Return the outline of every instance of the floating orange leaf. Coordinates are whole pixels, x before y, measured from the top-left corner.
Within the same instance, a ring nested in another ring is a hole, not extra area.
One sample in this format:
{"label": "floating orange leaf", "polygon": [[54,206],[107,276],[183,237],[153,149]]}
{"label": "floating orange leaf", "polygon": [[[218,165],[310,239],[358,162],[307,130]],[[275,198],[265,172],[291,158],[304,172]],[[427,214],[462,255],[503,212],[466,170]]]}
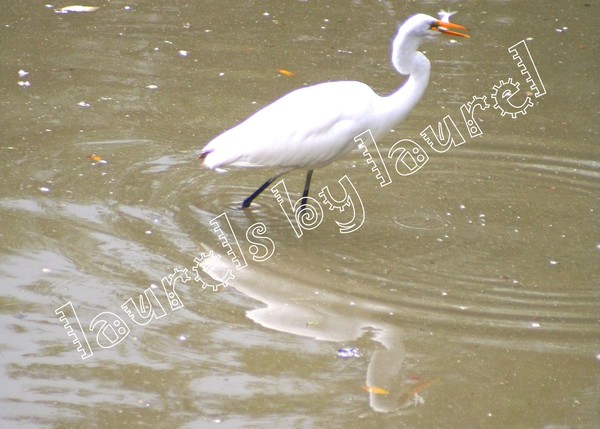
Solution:
{"label": "floating orange leaf", "polygon": [[103,164],[107,164],[107,161],[100,156],[94,153],[91,154],[87,156],[88,160],[93,162],[94,163]]}
{"label": "floating orange leaf", "polygon": [[406,394],[404,396],[405,400],[407,400],[418,394],[420,392],[433,385],[438,383],[441,379],[437,378],[431,381],[421,383],[417,385],[413,388]]}
{"label": "floating orange leaf", "polygon": [[381,395],[389,395],[390,392],[387,390],[382,388],[376,387],[363,386],[362,389],[370,393],[373,393]]}
{"label": "floating orange leaf", "polygon": [[280,74],[287,77],[292,77],[296,74],[295,73],[284,69],[279,68],[275,70]]}

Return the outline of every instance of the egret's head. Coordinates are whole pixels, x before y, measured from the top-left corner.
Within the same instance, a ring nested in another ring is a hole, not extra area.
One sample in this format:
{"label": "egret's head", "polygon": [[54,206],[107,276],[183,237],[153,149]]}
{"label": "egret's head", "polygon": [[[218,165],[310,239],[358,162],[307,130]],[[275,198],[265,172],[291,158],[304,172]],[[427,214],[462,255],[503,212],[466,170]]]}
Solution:
{"label": "egret's head", "polygon": [[467,38],[470,36],[453,30],[469,31],[466,27],[449,22],[449,18],[450,14],[446,13],[441,19],[437,19],[431,16],[423,14],[414,15],[405,21],[400,27],[392,45],[392,63],[398,72],[405,75],[411,74],[422,68],[425,63],[429,64],[428,60],[421,54],[417,54],[417,50],[422,43],[428,39],[440,34]]}
{"label": "egret's head", "polygon": [[466,27],[456,24],[448,22],[448,19],[441,20],[425,14],[419,14],[411,17],[401,25],[400,29],[405,32],[406,36],[411,36],[415,38],[427,38],[431,36],[436,36],[440,34],[465,38],[471,37],[468,35],[453,30],[469,31]]}

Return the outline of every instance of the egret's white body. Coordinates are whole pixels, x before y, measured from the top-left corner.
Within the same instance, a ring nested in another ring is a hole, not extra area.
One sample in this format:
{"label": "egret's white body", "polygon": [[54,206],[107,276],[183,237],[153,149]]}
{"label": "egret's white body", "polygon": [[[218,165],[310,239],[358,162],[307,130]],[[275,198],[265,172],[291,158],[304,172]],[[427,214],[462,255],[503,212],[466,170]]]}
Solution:
{"label": "egret's white body", "polygon": [[387,96],[379,96],[366,84],[354,81],[329,82],[295,90],[260,110],[238,125],[215,138],[204,147],[200,156],[205,166],[214,169],[229,165],[243,167],[264,167],[279,168],[279,173],[268,181],[251,196],[244,201],[243,207],[248,207],[254,198],[280,175],[297,168],[308,169],[304,200],[307,195],[313,169],[325,166],[356,146],[355,137],[368,129],[376,139],[388,132],[405,118],[422,97],[427,87],[430,73],[430,61],[417,50],[424,39],[431,35],[443,33],[466,37],[447,28],[466,29],[462,26],[441,21],[427,15],[420,14],[412,17],[400,26],[392,46],[392,62],[397,72],[409,76],[408,80],[395,92]]}
{"label": "egret's white body", "polygon": [[286,95],[253,115],[239,125],[225,132],[213,140],[205,147],[204,152],[215,149],[204,159],[204,165],[210,168],[216,168],[227,165],[246,167],[309,168],[323,167],[356,145],[353,138],[369,128],[375,137],[390,130],[407,112],[399,112],[391,118],[381,100],[368,85],[358,82],[342,81],[320,84],[296,90]]}

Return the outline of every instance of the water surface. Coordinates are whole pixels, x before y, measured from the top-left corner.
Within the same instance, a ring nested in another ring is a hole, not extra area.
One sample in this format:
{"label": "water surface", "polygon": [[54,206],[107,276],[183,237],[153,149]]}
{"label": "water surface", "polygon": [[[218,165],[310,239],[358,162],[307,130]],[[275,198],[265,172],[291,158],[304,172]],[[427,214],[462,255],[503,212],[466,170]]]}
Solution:
{"label": "water surface", "polygon": [[[450,2],[457,22],[471,28],[470,40],[442,40],[422,47],[433,64],[429,91],[408,119],[378,143],[392,182],[383,187],[359,150],[314,174],[312,195],[323,206],[323,221],[313,230],[294,229],[276,199],[267,191],[248,212],[235,207],[268,177],[269,171],[233,170],[223,175],[200,168],[196,155],[208,140],[294,88],[329,80],[360,80],[386,95],[403,81],[389,66],[389,44],[399,22],[417,12],[436,14],[440,5],[433,2],[328,2],[328,6],[309,2],[106,2],[93,12],[58,14],[48,5],[19,1],[5,7],[1,21],[0,258],[2,325],[0,411],[2,427],[37,428],[98,427],[374,427],[597,428],[600,420],[600,276],[598,111],[598,38],[594,29],[600,9],[596,2],[483,1],[468,5]],[[439,154],[425,143],[419,133],[448,115],[456,122],[465,142]],[[401,139],[412,139],[429,155],[428,161],[411,175],[401,176],[386,153]],[[336,222],[350,222],[352,211],[329,211],[317,192],[327,185],[335,198],[343,198],[338,181],[346,176],[355,188],[356,230],[346,233]],[[534,104],[516,117],[495,108],[493,95],[511,80]],[[537,92],[529,86],[508,49],[524,40],[537,77]],[[472,138],[462,120],[461,105],[484,95],[490,107],[474,114],[481,134]],[[292,202],[301,195],[303,171],[284,176]],[[134,309],[145,292],[154,304],[155,318],[142,319]],[[339,358],[338,349],[358,348],[356,357]],[[234,276],[225,288],[218,283],[228,272]],[[278,68],[295,72],[292,78],[276,72]]]}

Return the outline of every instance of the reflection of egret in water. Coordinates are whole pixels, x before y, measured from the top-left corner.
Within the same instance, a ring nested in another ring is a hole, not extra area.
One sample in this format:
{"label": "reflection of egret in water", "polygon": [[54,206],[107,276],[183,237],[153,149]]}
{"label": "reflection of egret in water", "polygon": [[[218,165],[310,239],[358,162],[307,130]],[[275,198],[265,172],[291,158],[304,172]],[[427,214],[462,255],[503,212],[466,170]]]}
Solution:
{"label": "reflection of egret in water", "polygon": [[[242,229],[255,222],[265,222],[278,251],[264,264],[248,260],[247,268],[233,271],[236,277],[231,284],[243,294],[263,302],[266,307],[248,311],[248,316],[260,325],[280,331],[324,340],[347,342],[369,335],[384,347],[372,355],[366,377],[356,384],[387,389],[390,395],[370,393],[370,405],[377,410],[390,410],[412,402],[411,389],[421,388],[421,383],[407,383],[407,377],[423,372],[411,370],[411,354],[406,352],[403,344],[410,337],[412,350],[423,354],[423,348],[412,342],[426,329],[432,336],[424,339],[424,347],[436,348],[432,356],[458,353],[475,347],[492,357],[496,350],[533,356],[539,351],[565,354],[571,362],[598,354],[591,340],[597,332],[598,297],[589,280],[598,278],[597,268],[591,262],[599,246],[592,236],[583,240],[573,232],[586,230],[598,211],[598,202],[590,197],[598,192],[600,167],[597,161],[515,152],[510,143],[499,140],[485,151],[466,148],[448,154],[419,175],[423,179],[407,190],[403,199],[372,198],[368,228],[341,238],[334,225],[323,224],[318,231],[298,241],[280,212],[230,212],[234,229]],[[206,225],[219,207],[214,204],[211,214],[189,205],[187,225]],[[201,239],[214,244],[212,249],[226,265],[230,257],[218,247],[217,237]],[[422,379],[426,394],[442,388],[431,384],[440,374]],[[444,390],[453,383],[446,377],[442,377]],[[541,243],[537,252],[532,252],[532,243]],[[464,182],[470,183],[468,195],[464,191]],[[431,190],[444,197],[432,199]],[[435,367],[448,371],[441,361]],[[460,164],[460,176],[452,169]],[[523,371],[535,371],[525,363]],[[557,197],[568,203],[557,205]],[[215,280],[222,275],[214,271]],[[515,192],[515,182],[521,184]]]}
{"label": "reflection of egret in water", "polygon": [[[382,345],[383,349],[376,350],[371,356],[365,380],[360,383],[381,388],[390,392],[386,395],[379,394],[375,391],[369,392],[371,406],[375,411],[387,412],[398,408],[410,399],[407,394],[412,386],[406,386],[402,374],[405,357],[402,332],[397,326],[381,321],[381,314],[393,313],[393,307],[367,300],[363,305],[356,299],[351,303],[338,293],[322,289],[322,284],[340,284],[357,283],[349,286],[351,290],[361,289],[358,281],[348,277],[326,272],[317,277],[300,280],[290,278],[287,267],[270,260],[267,268],[254,264],[237,271],[225,253],[220,258],[212,260],[209,274],[216,283],[230,270],[235,271],[235,278],[231,285],[245,295],[264,303],[266,307],[248,311],[247,316],[255,322],[267,328],[296,335],[300,335],[324,341],[339,342],[352,342],[369,333],[373,339]],[[308,266],[315,262],[300,249],[292,257],[297,267]],[[206,249],[218,256],[218,249]]]}

